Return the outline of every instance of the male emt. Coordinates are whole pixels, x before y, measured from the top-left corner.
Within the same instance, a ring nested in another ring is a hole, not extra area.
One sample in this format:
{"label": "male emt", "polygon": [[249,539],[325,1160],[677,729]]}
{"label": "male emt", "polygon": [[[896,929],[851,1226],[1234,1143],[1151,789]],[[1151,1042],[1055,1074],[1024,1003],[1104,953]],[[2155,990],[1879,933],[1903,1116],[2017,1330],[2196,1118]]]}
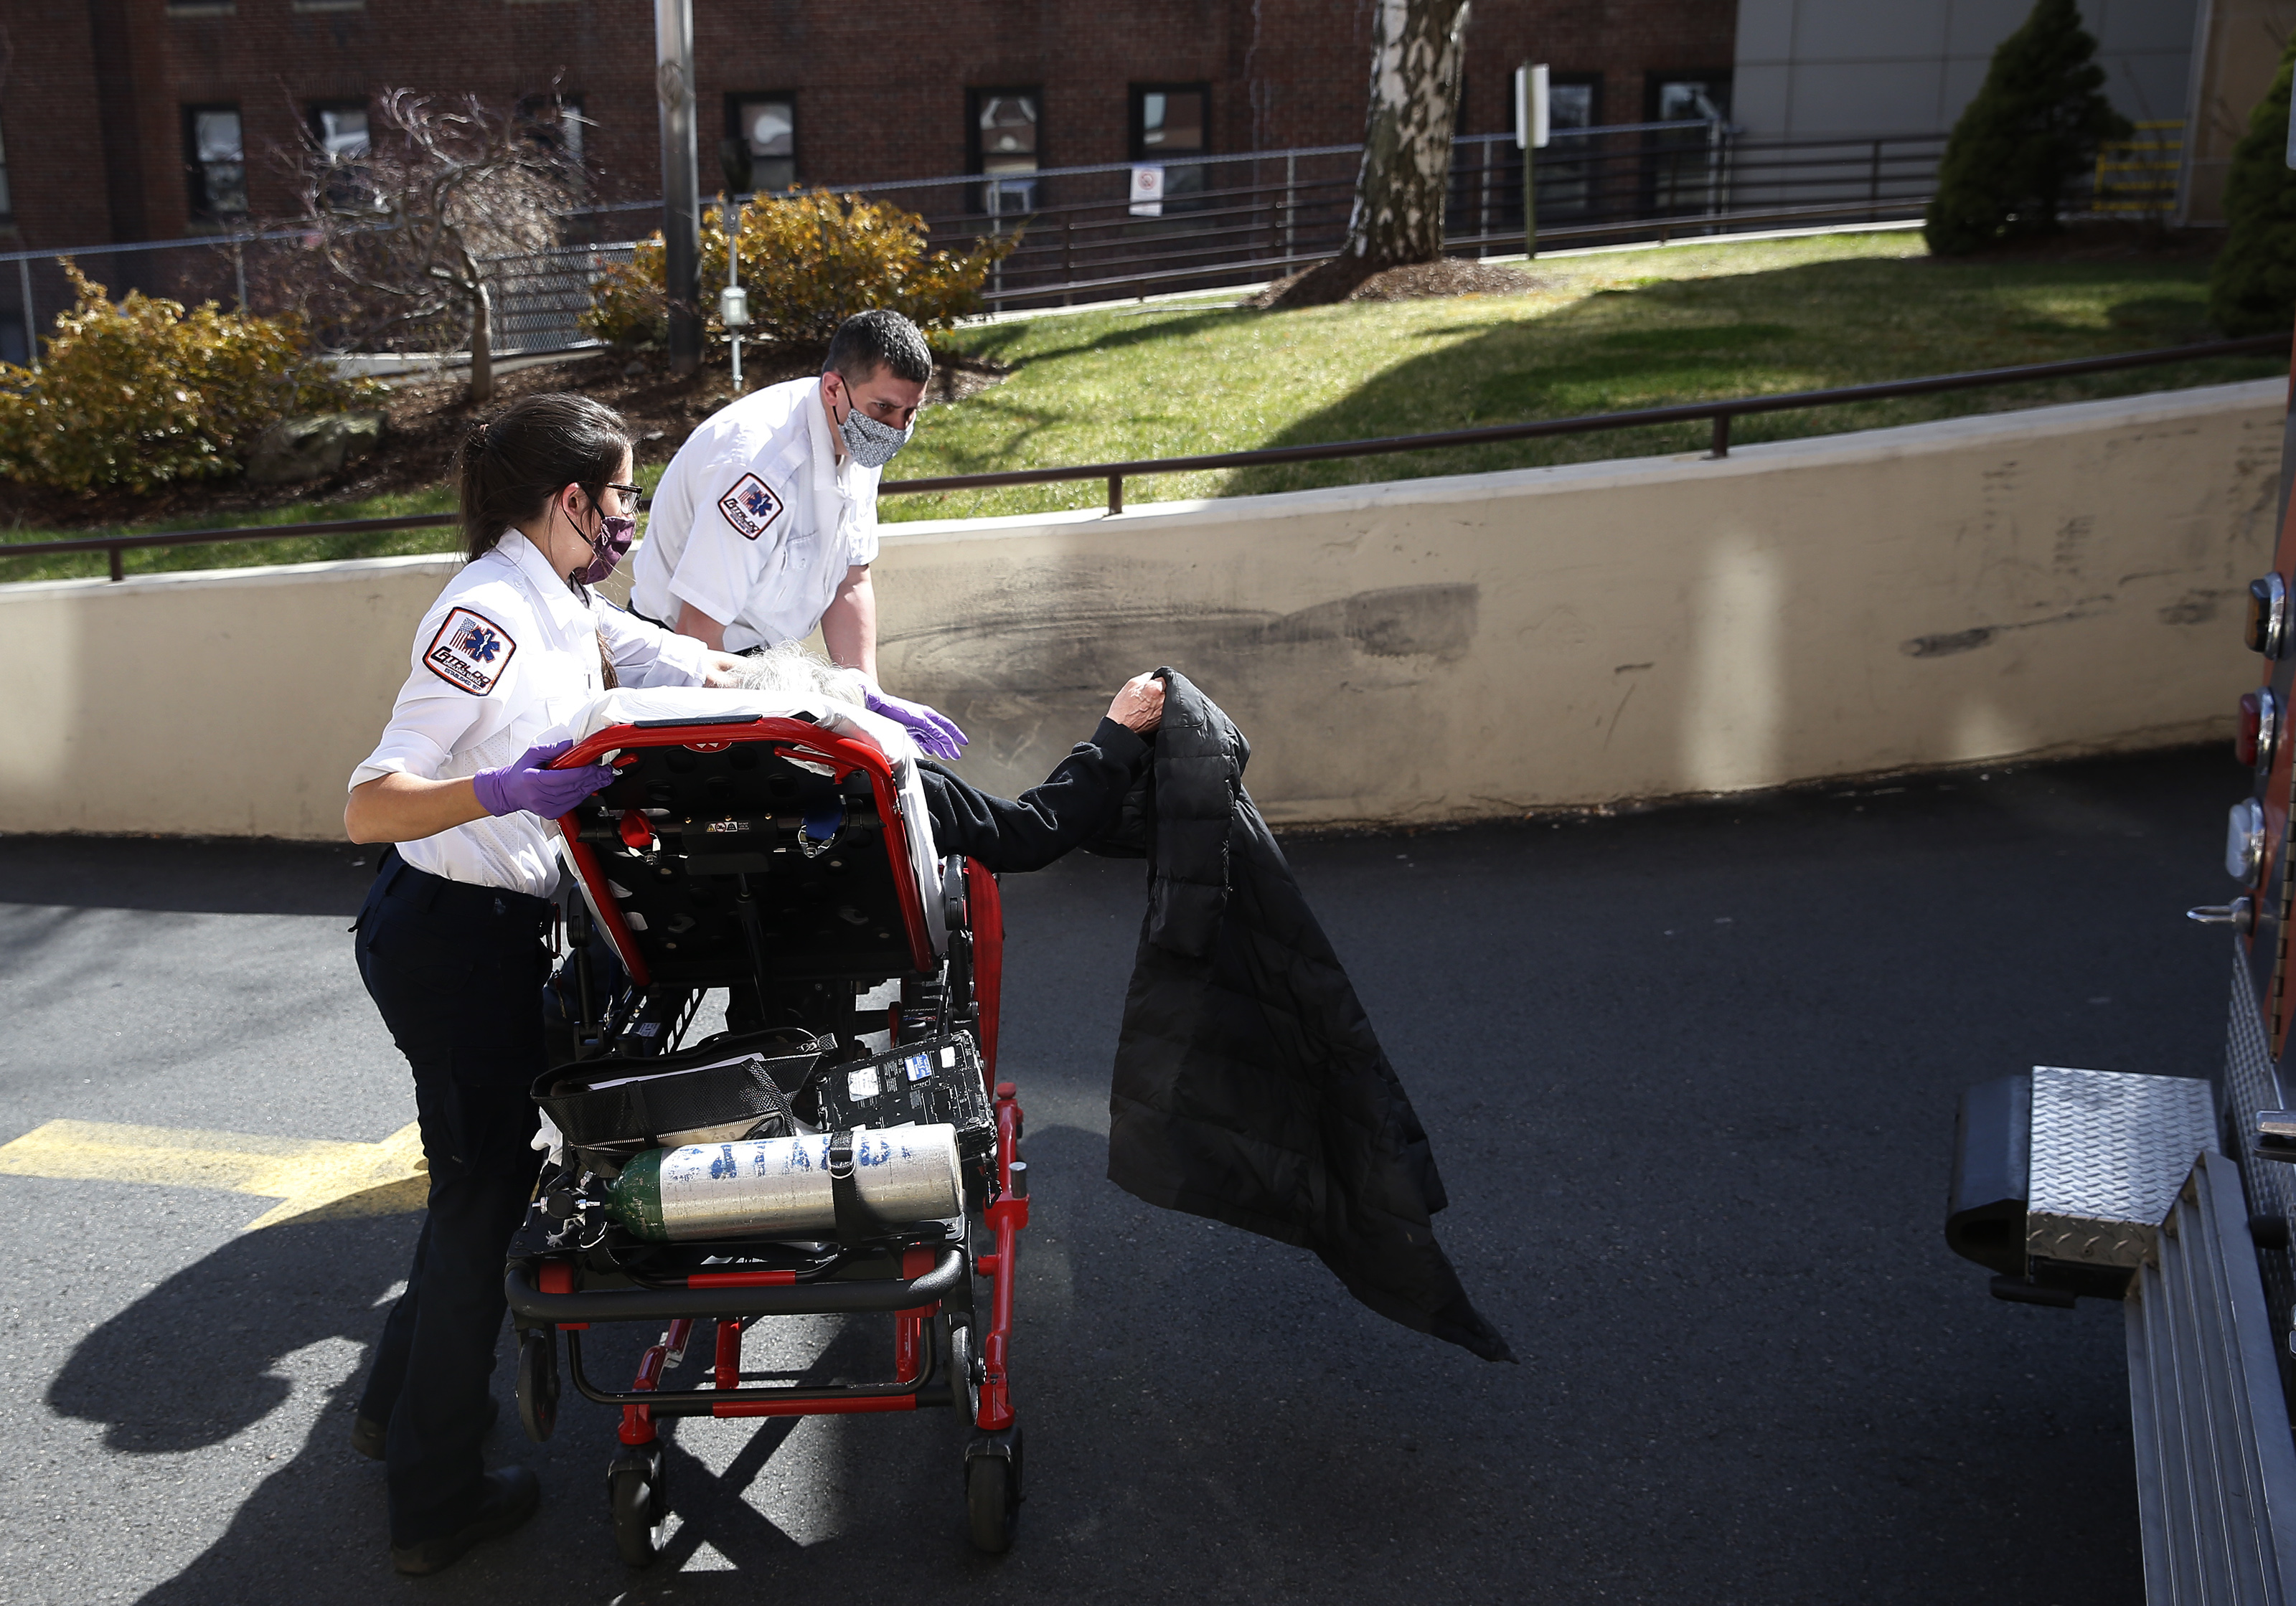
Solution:
{"label": "male emt", "polygon": [[868,677],[867,707],[906,725],[930,756],[954,760],[967,739],[955,725],[928,707],[888,696],[876,687],[876,618],[870,568],[879,550],[875,500],[882,469],[907,440],[932,367],[930,351],[918,328],[898,313],[877,308],[847,318],[832,338],[822,375],[766,388],[737,399],[706,420],[675,455],[652,497],[645,539],[634,556],[633,610],[719,651],[744,652],[804,639],[818,624],[831,659]]}

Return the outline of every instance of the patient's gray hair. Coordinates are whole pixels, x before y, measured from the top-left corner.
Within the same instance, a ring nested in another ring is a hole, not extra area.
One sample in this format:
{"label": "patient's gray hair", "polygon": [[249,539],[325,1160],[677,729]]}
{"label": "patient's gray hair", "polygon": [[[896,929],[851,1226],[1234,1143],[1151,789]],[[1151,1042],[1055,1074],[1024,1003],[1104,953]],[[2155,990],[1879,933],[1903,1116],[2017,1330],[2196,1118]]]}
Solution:
{"label": "patient's gray hair", "polygon": [[772,647],[742,660],[740,684],[743,690],[759,692],[799,704],[813,702],[824,698],[863,707],[866,678],[857,670],[834,665],[792,642]]}

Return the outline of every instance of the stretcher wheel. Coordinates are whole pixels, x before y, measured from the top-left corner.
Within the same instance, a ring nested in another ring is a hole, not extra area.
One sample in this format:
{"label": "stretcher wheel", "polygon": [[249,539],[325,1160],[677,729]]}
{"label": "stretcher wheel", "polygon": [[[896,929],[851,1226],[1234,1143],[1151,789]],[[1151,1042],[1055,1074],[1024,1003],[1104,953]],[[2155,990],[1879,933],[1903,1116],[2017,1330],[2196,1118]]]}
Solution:
{"label": "stretcher wheel", "polygon": [[521,1336],[514,1391],[521,1423],[528,1437],[536,1443],[548,1441],[554,1430],[560,1389],[556,1362],[555,1330],[552,1328],[529,1329]]}
{"label": "stretcher wheel", "polygon": [[609,1470],[609,1491],[615,1539],[622,1561],[632,1568],[650,1566],[659,1553],[658,1535],[668,1516],[664,1472],[660,1446],[624,1449],[616,1456]]}
{"label": "stretcher wheel", "polygon": [[998,1555],[1009,1550],[1015,1536],[1021,1490],[1022,1463],[1020,1430],[1017,1426],[997,1434],[978,1436],[967,1451],[965,1472],[968,1534],[974,1549]]}

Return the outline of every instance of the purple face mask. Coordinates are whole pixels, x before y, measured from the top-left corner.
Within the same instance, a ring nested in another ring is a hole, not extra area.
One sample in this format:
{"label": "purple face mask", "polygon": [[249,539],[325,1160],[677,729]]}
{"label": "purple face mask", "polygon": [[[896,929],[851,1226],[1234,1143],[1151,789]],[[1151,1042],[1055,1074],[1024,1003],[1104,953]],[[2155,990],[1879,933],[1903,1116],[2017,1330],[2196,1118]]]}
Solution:
{"label": "purple face mask", "polygon": [[611,575],[635,542],[636,519],[625,516],[606,516],[602,518],[600,532],[596,537],[585,537],[593,549],[594,557],[588,564],[570,573],[569,578],[578,585],[595,586]]}

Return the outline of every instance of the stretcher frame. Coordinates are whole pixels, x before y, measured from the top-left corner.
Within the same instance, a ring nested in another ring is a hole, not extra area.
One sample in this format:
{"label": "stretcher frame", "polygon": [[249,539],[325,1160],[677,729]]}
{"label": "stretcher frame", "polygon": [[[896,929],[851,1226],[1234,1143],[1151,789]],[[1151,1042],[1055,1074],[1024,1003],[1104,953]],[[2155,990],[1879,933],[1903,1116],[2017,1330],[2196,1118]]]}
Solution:
{"label": "stretcher frame", "polygon": [[[1012,1543],[1021,1494],[1021,1440],[1008,1370],[1021,1233],[1028,1225],[1027,1169],[1020,1156],[1025,1120],[1013,1083],[996,1079],[1003,917],[996,878],[976,861],[951,859],[943,868],[941,922],[929,921],[907,836],[931,823],[910,819],[892,760],[865,732],[835,732],[804,717],[745,715],[717,718],[644,720],[602,728],[554,761],[562,769],[610,761],[619,772],[636,769],[649,749],[718,755],[753,743],[857,800],[863,779],[902,928],[892,974],[838,976],[832,965],[814,980],[905,983],[888,1023],[895,1045],[927,1030],[971,1033],[989,1087],[995,1144],[982,1170],[988,1198],[970,1200],[956,1240],[915,1229],[866,1247],[718,1241],[664,1246],[706,1260],[741,1255],[744,1268],[637,1276],[597,1269],[578,1252],[535,1252],[541,1200],[511,1250],[504,1291],[520,1338],[519,1403],[529,1436],[545,1438],[555,1423],[557,1338],[566,1340],[569,1376],[582,1397],[622,1412],[609,1485],[619,1547],[633,1566],[652,1561],[666,1513],[658,1424],[665,1417],[734,1419],[874,1413],[960,1406],[972,1419],[964,1466],[970,1530],[975,1547],[998,1553]],[[678,1033],[700,996],[691,982],[660,979],[661,949],[627,920],[608,866],[615,839],[633,855],[649,842],[659,858],[672,823],[632,804],[631,788],[615,784],[557,821],[586,907],[644,1001],[619,1028],[626,1040],[641,1013]],[[767,1316],[890,1312],[894,1323],[894,1376],[887,1381],[810,1386],[769,1383],[740,1365],[742,1334]],[[583,1337],[594,1323],[665,1322],[627,1389],[601,1387],[584,1366]],[[704,1321],[716,1324],[709,1374],[701,1388],[665,1387]],[[577,1039],[598,1053],[615,1040],[610,1023],[595,1018],[586,971]],[[753,978],[763,989],[768,962],[755,914],[742,914]],[[905,1008],[913,989],[939,1004],[930,1017]],[[753,902],[749,881],[737,875],[737,905]],[[943,952],[934,952],[935,924],[946,933]]]}

